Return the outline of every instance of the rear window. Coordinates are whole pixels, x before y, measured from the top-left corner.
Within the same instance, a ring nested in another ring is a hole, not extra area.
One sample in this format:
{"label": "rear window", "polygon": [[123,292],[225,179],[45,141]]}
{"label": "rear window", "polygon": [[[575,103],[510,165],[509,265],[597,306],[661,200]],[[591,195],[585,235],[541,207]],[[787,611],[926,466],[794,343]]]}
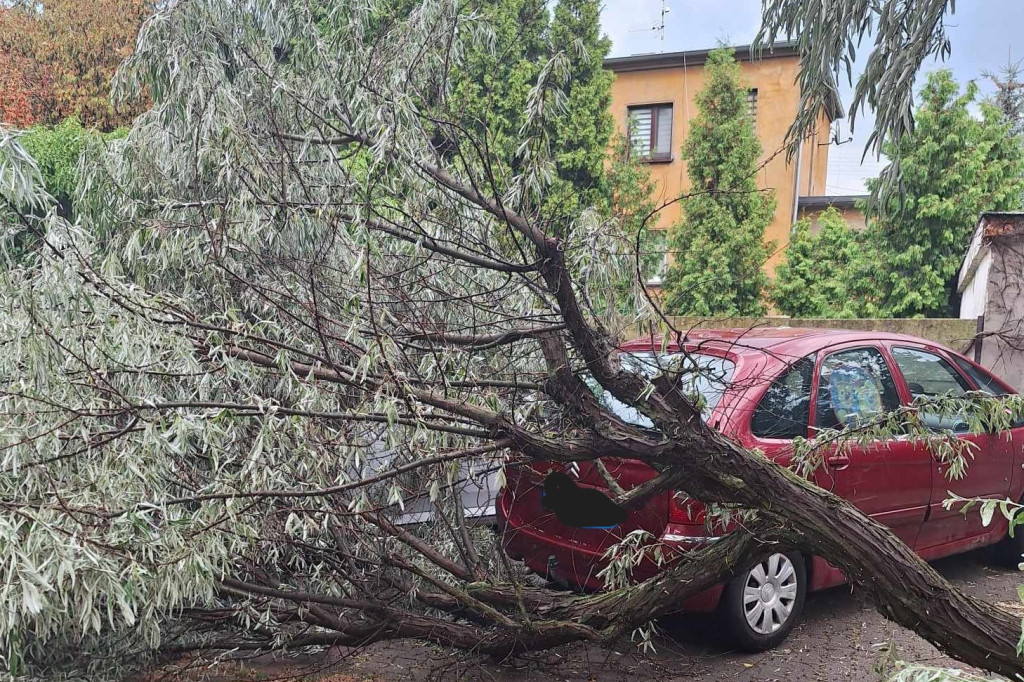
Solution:
{"label": "rear window", "polygon": [[[725,358],[710,355],[674,353],[635,352],[621,354],[620,361],[624,370],[650,377],[662,372],[680,374],[679,383],[681,391],[691,399],[700,404],[703,417],[706,421],[720,401],[733,377],[736,364]],[[647,428],[653,428],[653,423],[635,408],[621,402],[597,384],[593,378],[587,377],[586,382],[605,407],[627,423]]]}

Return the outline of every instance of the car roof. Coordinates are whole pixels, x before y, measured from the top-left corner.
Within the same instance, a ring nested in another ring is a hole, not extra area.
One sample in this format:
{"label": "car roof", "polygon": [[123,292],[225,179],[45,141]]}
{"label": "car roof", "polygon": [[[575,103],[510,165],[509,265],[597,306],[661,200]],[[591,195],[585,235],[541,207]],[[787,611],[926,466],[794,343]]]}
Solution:
{"label": "car roof", "polygon": [[[773,355],[799,357],[827,347],[848,342],[901,341],[943,348],[940,344],[909,335],[878,331],[789,327],[744,327],[740,328],[698,329],[685,331],[684,342],[692,350],[696,347],[711,347],[740,355],[748,353],[758,354],[769,352]],[[657,335],[638,338],[620,346],[623,350],[634,351],[661,348],[664,337]],[[673,350],[677,347],[672,338],[667,345],[667,349]]]}

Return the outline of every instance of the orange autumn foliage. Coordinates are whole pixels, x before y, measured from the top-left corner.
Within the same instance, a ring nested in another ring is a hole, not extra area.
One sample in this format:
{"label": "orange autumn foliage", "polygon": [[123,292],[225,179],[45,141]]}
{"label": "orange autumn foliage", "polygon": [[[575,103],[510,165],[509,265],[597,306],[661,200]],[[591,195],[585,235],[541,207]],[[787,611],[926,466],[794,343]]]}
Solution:
{"label": "orange autumn foliage", "polygon": [[0,122],[20,128],[37,123],[52,124],[71,116],[77,116],[85,126],[108,131],[128,122],[145,105],[141,103],[115,106],[110,99],[111,81],[121,61],[133,51],[140,26],[152,10],[152,0],[47,0],[32,2],[20,1],[0,6]]}
{"label": "orange autumn foliage", "polygon": [[25,60],[16,55],[0,51],[0,121],[15,127],[24,128],[37,121],[33,110],[33,93],[38,90],[26,77],[31,65],[26,64]]}

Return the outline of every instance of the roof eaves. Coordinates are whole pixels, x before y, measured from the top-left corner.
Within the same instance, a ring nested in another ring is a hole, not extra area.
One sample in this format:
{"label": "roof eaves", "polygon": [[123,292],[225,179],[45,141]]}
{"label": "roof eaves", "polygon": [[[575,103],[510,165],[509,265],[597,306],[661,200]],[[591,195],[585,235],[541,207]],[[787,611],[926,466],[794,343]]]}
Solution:
{"label": "roof eaves", "polygon": [[994,238],[1010,235],[1018,235],[1024,232],[1024,212],[1011,212],[987,211],[980,214],[976,229],[983,230],[983,239],[990,241]]}
{"label": "roof eaves", "polygon": [[[715,48],[702,49],[664,53],[647,53],[604,59],[604,67],[615,72],[622,72],[688,66],[698,66],[706,63],[708,56]],[[753,61],[759,59],[766,59],[799,56],[799,51],[795,42],[777,42],[771,47],[756,47],[752,45],[732,46],[738,61]]]}

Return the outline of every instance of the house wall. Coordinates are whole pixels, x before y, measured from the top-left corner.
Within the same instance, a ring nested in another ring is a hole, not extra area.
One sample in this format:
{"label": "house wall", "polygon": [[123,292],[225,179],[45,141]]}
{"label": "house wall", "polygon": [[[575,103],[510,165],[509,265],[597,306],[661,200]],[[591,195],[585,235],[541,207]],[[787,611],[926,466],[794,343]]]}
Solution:
{"label": "house wall", "polygon": [[[758,90],[756,131],[763,148],[761,160],[766,162],[757,177],[759,189],[775,189],[776,211],[774,219],[767,229],[765,239],[776,241],[776,252],[766,266],[771,273],[783,256],[782,251],[787,244],[794,213],[797,159],[789,161],[782,148],[786,133],[798,111],[799,89],[796,84],[799,62],[796,56],[774,57],[767,55],[758,61],[741,61],[742,74],[747,86]],[[673,107],[672,161],[650,164],[651,176],[656,183],[655,198],[659,203],[668,202],[686,192],[690,187],[686,166],[680,158],[680,150],[689,133],[691,120],[697,115],[695,96],[704,87],[704,65],[655,68],[617,73],[612,88],[611,110],[618,134],[625,134],[629,106],[671,103]],[[822,112],[818,128],[802,145],[799,196],[825,194],[830,122]],[[668,228],[680,219],[680,206],[678,202],[665,207],[660,213],[657,228]]]}

